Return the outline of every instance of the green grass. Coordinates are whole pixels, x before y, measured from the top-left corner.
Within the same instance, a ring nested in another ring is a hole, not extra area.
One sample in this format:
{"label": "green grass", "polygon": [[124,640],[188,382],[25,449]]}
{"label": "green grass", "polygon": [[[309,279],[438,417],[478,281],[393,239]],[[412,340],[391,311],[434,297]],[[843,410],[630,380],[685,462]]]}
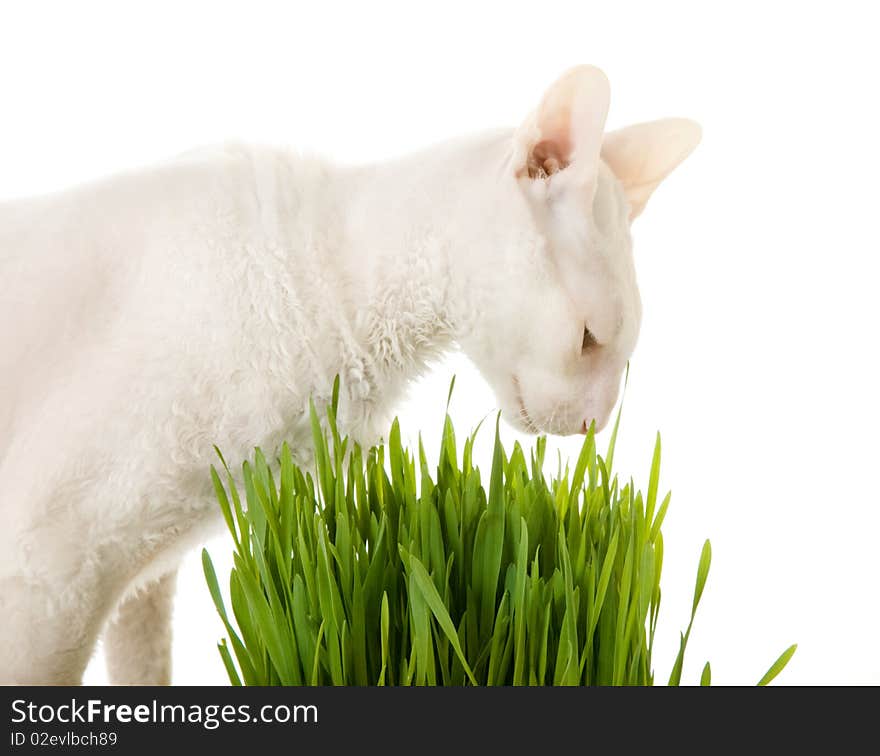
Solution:
{"label": "green grass", "polygon": [[[231,616],[225,607],[211,558],[203,551],[205,577],[228,636],[218,647],[233,685],[653,685],[653,647],[661,599],[660,579],[663,560],[662,524],[671,496],[658,497],[661,448],[658,434],[645,495],[611,472],[619,414],[604,458],[597,452],[594,431],[587,433],[577,461],[548,478],[544,474],[545,438],[538,438],[528,457],[518,442],[507,455],[495,428],[494,454],[487,488],[472,458],[476,432],[464,439],[461,452],[449,416],[445,422],[439,459],[431,469],[420,440],[417,454],[403,447],[397,420],[391,427],[387,443],[365,451],[338,432],[335,417],[337,385],[324,432],[313,405],[311,417],[316,456],[313,473],[297,467],[286,444],[280,453],[280,480],[275,479],[261,451],[240,471],[245,503],[224,460],[222,476],[212,468],[215,491],[235,546],[234,565],[229,581]],[[679,685],[693,620],[709,574],[712,548],[706,540],[699,560],[692,609],[668,683]],[[758,684],[767,684],[782,670],[795,650],[793,645],[782,654]],[[706,662],[700,683],[711,683],[711,668]]]}

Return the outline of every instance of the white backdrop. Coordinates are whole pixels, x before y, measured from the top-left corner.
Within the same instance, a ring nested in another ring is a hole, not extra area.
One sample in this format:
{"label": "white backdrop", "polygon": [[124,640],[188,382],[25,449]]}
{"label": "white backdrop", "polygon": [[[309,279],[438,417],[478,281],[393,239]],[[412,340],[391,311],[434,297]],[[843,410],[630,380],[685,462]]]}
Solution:
{"label": "white backdrop", "polygon": [[[869,3],[567,2],[245,3],[4,3],[0,12],[0,198],[47,191],[228,137],[287,143],[345,160],[375,160],[470,130],[517,124],[552,80],[572,63],[589,62],[603,67],[612,82],[610,128],[664,116],[689,116],[703,123],[705,141],[657,193],[634,228],[645,319],[632,367],[616,467],[645,486],[655,430],[663,432],[663,487],[674,491],[665,528],[664,596],[656,655],[658,677],[666,679],[688,611],[702,539],[713,539],[713,568],[692,637],[685,679],[695,683],[705,659],[711,659],[716,683],[753,684],[782,649],[796,640],[801,646],[779,683],[880,683],[877,534],[880,530],[880,496],[876,479],[880,409],[876,335],[879,236],[874,213],[880,172],[876,16]],[[227,680],[213,644],[222,634],[194,554],[181,571],[175,626],[175,683],[223,683]],[[459,428],[468,429],[495,406],[491,391],[465,359],[454,355],[414,388],[400,415],[407,431],[437,438],[449,377],[459,375],[451,414]],[[222,537],[208,544],[220,572],[228,571],[230,545]],[[99,654],[87,671],[87,683],[106,680]],[[578,441],[559,442],[564,454],[573,454]]]}

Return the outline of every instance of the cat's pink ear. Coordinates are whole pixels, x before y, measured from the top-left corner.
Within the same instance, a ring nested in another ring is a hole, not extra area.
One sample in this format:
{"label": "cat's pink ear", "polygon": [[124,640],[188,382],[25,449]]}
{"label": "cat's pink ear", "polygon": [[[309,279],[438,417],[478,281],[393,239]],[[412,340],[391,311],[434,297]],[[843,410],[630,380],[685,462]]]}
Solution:
{"label": "cat's pink ear", "polygon": [[562,171],[569,177],[580,182],[594,182],[598,172],[599,155],[610,99],[610,90],[607,78],[601,70],[593,66],[583,65],[571,69],[561,76],[547,91],[538,107],[515,133],[515,164],[517,176],[542,179]]}
{"label": "cat's pink ear", "polygon": [[630,221],[639,215],[656,187],[695,149],[701,139],[701,127],[692,120],[673,118],[638,124],[605,135],[601,156],[623,185],[631,209]]}

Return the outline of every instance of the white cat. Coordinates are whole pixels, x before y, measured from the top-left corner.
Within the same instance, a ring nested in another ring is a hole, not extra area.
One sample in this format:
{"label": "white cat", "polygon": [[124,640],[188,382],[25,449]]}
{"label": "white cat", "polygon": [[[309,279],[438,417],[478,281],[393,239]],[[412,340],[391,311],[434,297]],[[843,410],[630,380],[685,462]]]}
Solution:
{"label": "white cat", "polygon": [[621,374],[636,342],[641,317],[628,228],[655,188],[696,146],[701,130],[687,119],[658,121],[604,134],[610,88],[601,70],[583,65],[564,74],[518,130],[499,130],[444,144],[395,162],[344,168],[278,150],[232,146],[191,153],[166,163],[46,197],[0,204],[0,658],[0,681],[15,683],[77,683],[104,628],[110,679],[121,684],[170,682],[170,613],[174,571],[181,557],[220,520],[207,473],[217,443],[236,466],[258,445],[269,453],[284,441],[308,449],[308,396],[327,402],[337,372],[343,389],[340,419],[346,429],[366,444],[375,440],[407,384],[430,359],[458,343],[491,383],[508,420],[526,430],[568,434],[604,425],[617,398]]}

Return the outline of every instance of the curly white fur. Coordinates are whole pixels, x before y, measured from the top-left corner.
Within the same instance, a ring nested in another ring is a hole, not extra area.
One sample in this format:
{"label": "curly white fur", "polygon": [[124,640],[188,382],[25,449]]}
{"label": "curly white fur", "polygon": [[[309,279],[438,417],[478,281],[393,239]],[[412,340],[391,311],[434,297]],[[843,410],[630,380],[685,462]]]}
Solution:
{"label": "curly white fur", "polygon": [[[571,434],[594,419],[601,426],[616,398],[620,374],[635,344],[640,315],[628,226],[653,188],[695,146],[699,131],[688,121],[655,122],[603,137],[608,84],[598,70],[580,66],[558,81],[522,127],[447,143],[394,163],[348,168],[274,149],[233,145],[207,150],[54,195],[0,205],[0,339],[0,682],[78,683],[101,629],[107,626],[111,678],[118,682],[167,682],[171,575],[185,550],[200,542],[219,519],[206,471],[217,443],[234,466],[259,445],[269,454],[284,441],[308,453],[308,396],[325,404],[337,373],[343,388],[340,422],[361,442],[375,441],[409,380],[432,358],[458,343],[491,381],[510,421],[532,429]],[[584,350],[585,327],[600,344]]]}

